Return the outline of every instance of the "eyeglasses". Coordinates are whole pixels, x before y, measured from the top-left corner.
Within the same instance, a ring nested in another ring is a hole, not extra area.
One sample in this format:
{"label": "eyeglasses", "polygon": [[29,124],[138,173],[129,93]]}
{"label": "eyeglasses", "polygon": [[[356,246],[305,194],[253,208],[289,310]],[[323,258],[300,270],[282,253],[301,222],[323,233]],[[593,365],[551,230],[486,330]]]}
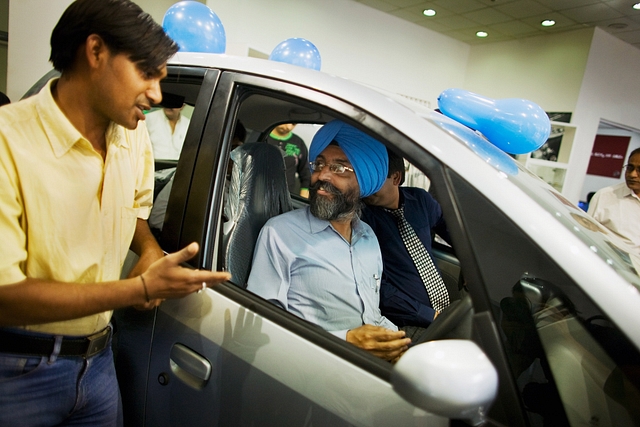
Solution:
{"label": "eyeglasses", "polygon": [[334,163],[327,165],[323,162],[318,160],[314,162],[309,162],[311,170],[315,172],[321,172],[325,166],[328,166],[330,171],[335,174],[340,175],[347,171],[354,172],[354,169],[338,163]]}
{"label": "eyeglasses", "polygon": [[640,165],[637,166],[632,164],[627,164],[623,166],[625,173],[630,174],[635,170],[638,174],[639,176],[640,174]]}

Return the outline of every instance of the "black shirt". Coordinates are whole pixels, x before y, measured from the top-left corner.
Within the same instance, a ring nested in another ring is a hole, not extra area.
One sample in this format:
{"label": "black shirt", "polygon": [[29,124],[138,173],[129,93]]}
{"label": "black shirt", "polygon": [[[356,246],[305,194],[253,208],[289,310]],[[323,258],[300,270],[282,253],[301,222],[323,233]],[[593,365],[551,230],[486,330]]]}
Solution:
{"label": "black shirt", "polygon": [[[420,276],[404,244],[394,217],[382,207],[367,205],[363,211],[362,220],[371,226],[379,240],[383,261],[383,272],[381,286],[380,308],[383,315],[399,326],[415,326],[428,327],[433,320],[435,312],[431,305],[428,294]],[[440,206],[430,194],[421,188],[400,187],[400,203],[404,205],[405,218],[415,231],[418,237],[432,257],[432,229],[447,241],[448,235]]]}

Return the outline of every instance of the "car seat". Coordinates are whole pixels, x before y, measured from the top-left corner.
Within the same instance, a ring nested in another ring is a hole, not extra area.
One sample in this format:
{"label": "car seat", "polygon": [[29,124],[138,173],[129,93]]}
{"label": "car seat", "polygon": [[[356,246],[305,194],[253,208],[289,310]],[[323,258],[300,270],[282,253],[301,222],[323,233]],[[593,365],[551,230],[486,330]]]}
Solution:
{"label": "car seat", "polygon": [[255,244],[261,229],[268,219],[279,214],[292,210],[292,204],[287,184],[283,154],[277,147],[261,142],[242,144],[231,152],[231,158],[234,162],[224,208],[225,221],[222,232],[222,241],[223,267],[232,274],[231,282],[245,289],[250,271]]}

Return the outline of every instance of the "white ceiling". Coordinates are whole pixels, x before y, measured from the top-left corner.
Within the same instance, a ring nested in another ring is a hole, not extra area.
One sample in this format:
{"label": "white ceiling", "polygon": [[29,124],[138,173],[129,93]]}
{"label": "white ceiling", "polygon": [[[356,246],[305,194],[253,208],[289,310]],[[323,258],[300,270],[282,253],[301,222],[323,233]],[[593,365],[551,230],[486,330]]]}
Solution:
{"label": "white ceiling", "polygon": [[[633,45],[640,48],[640,10],[631,9],[634,4],[640,1],[626,0],[434,0],[430,1],[412,0],[354,0],[361,3],[469,44],[477,44],[511,40],[545,34],[550,34],[596,26]],[[543,27],[539,24],[546,19],[556,20],[554,27]],[[433,9],[438,13],[432,17],[425,17],[422,12],[426,9]],[[490,35],[485,38],[479,38],[474,35],[478,31],[486,31]]]}

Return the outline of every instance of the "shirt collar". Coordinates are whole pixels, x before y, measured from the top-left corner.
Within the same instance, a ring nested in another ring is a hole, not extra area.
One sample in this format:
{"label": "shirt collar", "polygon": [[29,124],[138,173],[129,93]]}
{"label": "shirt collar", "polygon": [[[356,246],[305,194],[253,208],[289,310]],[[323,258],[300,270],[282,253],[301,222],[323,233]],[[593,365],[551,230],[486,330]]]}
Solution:
{"label": "shirt collar", "polygon": [[[40,92],[34,96],[37,96],[36,108],[41,119],[44,131],[45,132],[56,157],[60,157],[67,153],[74,145],[83,140],[89,142],[74,126],[62,111],[54,99],[51,90],[53,85],[57,83],[58,77],[50,80]],[[127,147],[126,139],[124,135],[124,129],[111,121],[105,136],[108,146],[112,144],[118,147]]]}
{"label": "shirt collar", "polygon": [[[325,229],[330,228],[335,231],[330,222],[329,221],[320,219],[314,216],[310,211],[310,207],[306,207],[306,212],[309,222],[311,234],[315,234],[325,230]],[[363,225],[362,221],[356,217],[352,222],[352,244],[356,242],[359,238],[368,234],[366,229]]]}
{"label": "shirt collar", "polygon": [[620,186],[620,190],[622,197],[632,197],[637,199],[640,200],[640,197],[633,192],[626,184],[626,182],[623,182],[624,186]]}

